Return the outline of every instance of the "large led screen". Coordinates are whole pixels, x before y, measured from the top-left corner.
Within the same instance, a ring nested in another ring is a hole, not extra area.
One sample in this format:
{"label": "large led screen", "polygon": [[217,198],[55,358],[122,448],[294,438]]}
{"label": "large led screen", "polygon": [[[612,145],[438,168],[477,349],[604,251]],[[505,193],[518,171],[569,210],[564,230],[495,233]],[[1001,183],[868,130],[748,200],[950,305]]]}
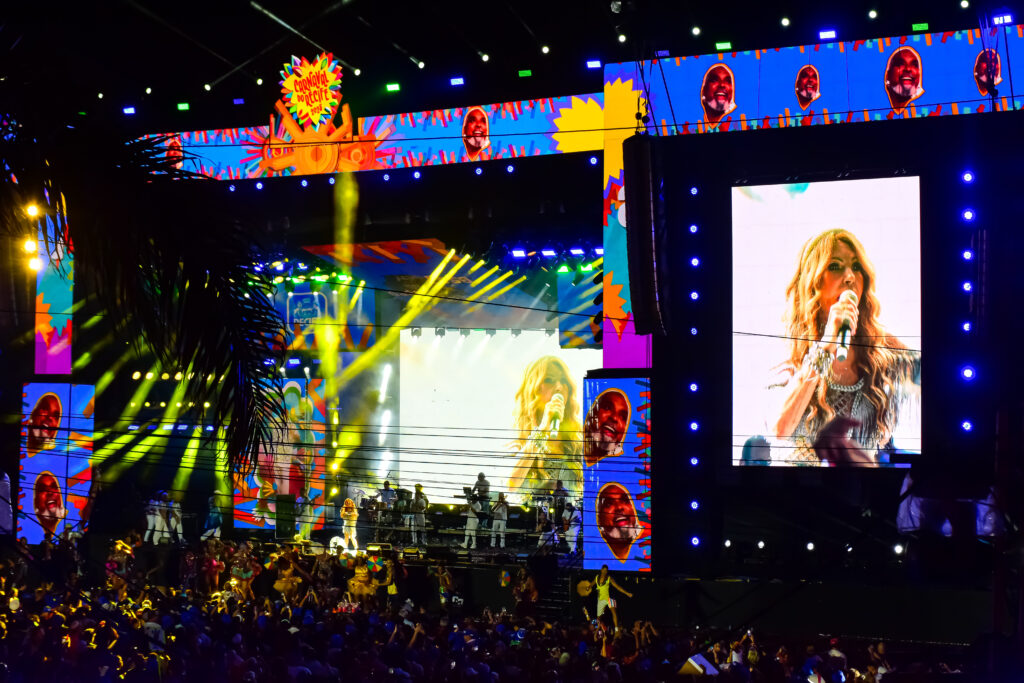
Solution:
{"label": "large led screen", "polygon": [[65,530],[83,532],[88,521],[93,497],[93,427],[94,387],[61,383],[31,383],[23,386],[21,448],[18,536],[34,544],[61,534]]}
{"label": "large led screen", "polygon": [[583,494],[582,437],[583,406],[582,379],[588,370],[600,367],[602,353],[595,349],[561,349],[558,337],[545,330],[465,330],[468,334],[443,329],[403,330],[400,336],[400,409],[401,419],[399,480],[403,488],[411,489],[420,482],[431,502],[457,502],[465,487],[472,487],[482,471],[490,484],[492,501],[499,491],[511,496],[511,503],[532,505],[538,497],[550,495],[556,481],[561,480],[571,499],[577,502]]}
{"label": "large led screen", "polygon": [[885,467],[921,450],[921,377],[920,190],[917,176],[859,180],[738,187],[732,191],[733,327],[733,463],[739,465]]}
{"label": "large led screen", "polygon": [[326,512],[325,495],[326,465],[325,461],[326,431],[326,410],[324,400],[324,380],[315,378],[307,380],[289,380],[285,382],[284,395],[286,418],[283,427],[274,430],[270,447],[260,449],[254,470],[243,477],[236,477],[234,496],[234,524],[236,528],[275,528],[277,518],[277,496],[309,496],[316,501],[313,529],[322,529]]}
{"label": "large led screen", "polygon": [[613,570],[651,571],[652,553],[651,540],[651,474],[650,383],[648,379],[586,379],[584,389],[585,418],[584,425],[584,496],[582,505],[584,569],[599,569],[606,564]]}

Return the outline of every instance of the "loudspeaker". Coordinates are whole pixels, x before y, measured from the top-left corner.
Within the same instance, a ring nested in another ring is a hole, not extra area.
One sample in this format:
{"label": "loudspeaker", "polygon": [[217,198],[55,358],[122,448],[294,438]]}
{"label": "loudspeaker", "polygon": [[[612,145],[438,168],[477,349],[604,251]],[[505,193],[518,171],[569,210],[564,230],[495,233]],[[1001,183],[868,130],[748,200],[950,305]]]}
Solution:
{"label": "loudspeaker", "polygon": [[295,495],[287,494],[279,494],[275,495],[276,516],[275,539],[293,539],[296,533],[295,512]]}
{"label": "loudspeaker", "polygon": [[635,135],[624,140],[623,147],[627,250],[631,307],[636,334],[666,333],[658,300],[659,292],[656,240],[657,222],[664,212],[660,183],[660,174],[656,173],[651,136]]}
{"label": "loudspeaker", "polygon": [[716,676],[720,673],[715,666],[708,661],[705,657],[700,654],[695,654],[686,661],[679,673],[679,674]]}

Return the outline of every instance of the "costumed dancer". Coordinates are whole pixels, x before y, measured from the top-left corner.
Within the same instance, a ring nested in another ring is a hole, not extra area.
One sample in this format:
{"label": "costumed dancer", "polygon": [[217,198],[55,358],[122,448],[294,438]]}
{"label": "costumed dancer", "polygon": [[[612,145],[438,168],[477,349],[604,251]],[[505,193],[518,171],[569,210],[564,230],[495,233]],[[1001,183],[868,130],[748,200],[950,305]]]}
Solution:
{"label": "costumed dancer", "polygon": [[341,517],[343,521],[344,541],[344,551],[348,552],[350,542],[352,546],[352,553],[355,554],[359,550],[357,535],[357,529],[358,511],[355,506],[354,502],[350,497],[344,501]]}

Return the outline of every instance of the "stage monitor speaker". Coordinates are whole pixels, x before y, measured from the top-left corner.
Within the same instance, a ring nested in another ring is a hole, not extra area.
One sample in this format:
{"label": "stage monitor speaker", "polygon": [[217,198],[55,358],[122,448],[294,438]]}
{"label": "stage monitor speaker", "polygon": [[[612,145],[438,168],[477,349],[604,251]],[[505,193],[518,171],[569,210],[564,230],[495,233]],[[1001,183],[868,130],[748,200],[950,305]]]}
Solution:
{"label": "stage monitor speaker", "polygon": [[680,674],[689,675],[698,675],[717,676],[719,672],[716,667],[701,654],[695,654],[687,660],[679,672]]}
{"label": "stage monitor speaker", "polygon": [[295,495],[285,494],[276,494],[275,499],[276,515],[275,538],[280,540],[285,539],[292,540],[296,534],[295,511]]}
{"label": "stage monitor speaker", "polygon": [[665,333],[665,325],[659,304],[659,290],[657,260],[658,255],[656,234],[658,222],[664,211],[664,203],[661,198],[660,177],[656,170],[652,150],[652,137],[644,135],[635,135],[624,140],[623,147],[627,250],[629,274],[630,299],[635,329],[637,334]]}

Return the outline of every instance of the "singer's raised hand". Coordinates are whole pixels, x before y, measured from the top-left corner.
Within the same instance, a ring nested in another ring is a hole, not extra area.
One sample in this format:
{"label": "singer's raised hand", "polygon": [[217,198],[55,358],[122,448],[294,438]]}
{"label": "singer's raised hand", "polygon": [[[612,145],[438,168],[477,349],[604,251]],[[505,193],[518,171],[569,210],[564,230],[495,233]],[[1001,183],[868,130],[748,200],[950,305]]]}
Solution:
{"label": "singer's raised hand", "polygon": [[564,417],[565,403],[565,397],[560,393],[555,393],[545,406],[541,427],[542,430],[547,431],[553,429],[555,420],[561,421]]}
{"label": "singer's raised hand", "polygon": [[847,290],[841,295],[836,303],[831,306],[821,341],[828,345],[829,351],[834,352],[839,337],[841,329],[845,323],[849,326],[851,336],[856,333],[859,313],[858,304],[858,298],[855,292],[851,290]]}

